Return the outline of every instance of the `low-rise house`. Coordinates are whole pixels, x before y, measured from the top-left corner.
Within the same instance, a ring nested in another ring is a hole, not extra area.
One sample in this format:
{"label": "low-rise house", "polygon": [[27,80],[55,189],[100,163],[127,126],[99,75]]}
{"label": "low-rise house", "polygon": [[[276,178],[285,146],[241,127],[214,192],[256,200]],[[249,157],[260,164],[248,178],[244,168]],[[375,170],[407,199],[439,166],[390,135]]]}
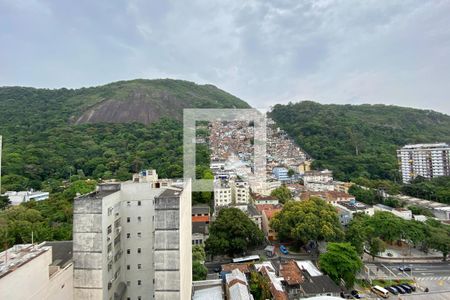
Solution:
{"label": "low-rise house", "polygon": [[301,270],[304,277],[303,281],[300,285],[300,291],[298,295],[299,298],[313,297],[318,296],[339,296],[341,289],[333,281],[328,275],[324,275],[311,261],[296,261],[296,263]]}
{"label": "low-rise house", "polygon": [[428,217],[424,215],[413,215],[413,219],[416,221],[423,222],[427,221]]}
{"label": "low-rise house", "polygon": [[244,273],[242,273],[239,269],[235,269],[230,273],[226,274],[225,277],[226,289],[227,299],[232,300],[252,300],[254,299],[252,295],[249,290],[248,283],[247,279]]}
{"label": "low-rise house", "polygon": [[333,191],[334,189],[332,171],[328,170],[318,171],[314,170],[312,171],[307,171],[303,176],[304,185],[307,190],[314,191]]}
{"label": "low-rise house", "polygon": [[192,206],[192,244],[194,245],[203,244],[209,236],[209,231],[208,229],[210,221],[210,207],[205,204],[196,205]]}
{"label": "low-rise house", "polygon": [[279,273],[283,278],[285,288],[288,294],[290,299],[300,294],[301,283],[305,282],[304,281],[304,277],[301,270],[295,261],[296,260],[290,260],[280,264]]}
{"label": "low-rise house", "polygon": [[192,300],[209,300],[214,299],[221,300],[225,299],[225,294],[223,290],[222,281],[221,279],[217,279],[213,280],[193,281],[192,285],[192,289],[193,293]]}
{"label": "low-rise house", "polygon": [[270,221],[276,213],[282,210],[282,206],[281,204],[277,205],[263,204],[265,205],[256,205],[256,209],[260,212],[261,212],[262,220],[262,229],[265,235],[269,241],[275,241],[277,238],[277,234],[270,226]]}
{"label": "low-rise house", "polygon": [[411,210],[403,208],[395,208],[381,204],[378,204],[374,205],[374,210],[377,211],[383,211],[390,212],[399,217],[406,220],[412,220],[413,215]]}
{"label": "low-rise house", "polygon": [[270,285],[270,291],[272,295],[274,300],[288,300],[288,296],[285,290],[284,290],[282,282],[283,282],[283,278],[276,275],[276,271],[271,262],[270,261],[266,261],[260,264],[255,264],[255,269],[263,275],[268,281]]}
{"label": "low-rise house", "polygon": [[357,201],[355,200],[351,200],[353,201],[339,201],[333,205],[347,211],[353,216],[353,214],[358,213],[363,213],[368,215],[371,216],[374,214],[374,209],[373,207]]}
{"label": "low-rise house", "polygon": [[24,202],[33,201],[40,201],[45,200],[49,198],[49,192],[35,191],[32,190],[28,191],[7,191],[4,195],[4,196],[8,196],[9,200],[11,203],[11,205],[19,205]]}
{"label": "low-rise house", "polygon": [[255,205],[266,204],[270,204],[275,205],[279,204],[279,200],[275,197],[273,196],[269,196],[255,195],[254,197],[254,201]]}
{"label": "low-rise house", "polygon": [[300,200],[304,201],[309,199],[313,197],[320,198],[332,204],[336,204],[339,201],[355,201],[355,197],[347,193],[334,191],[305,191],[300,194]]}

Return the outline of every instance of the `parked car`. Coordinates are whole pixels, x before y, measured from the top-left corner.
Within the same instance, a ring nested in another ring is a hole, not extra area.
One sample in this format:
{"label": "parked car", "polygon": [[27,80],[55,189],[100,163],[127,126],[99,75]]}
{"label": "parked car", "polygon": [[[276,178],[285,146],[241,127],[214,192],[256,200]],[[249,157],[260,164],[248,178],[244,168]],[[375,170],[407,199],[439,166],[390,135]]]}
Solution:
{"label": "parked car", "polygon": [[286,255],[290,253],[288,251],[287,249],[284,245],[280,245],[280,249],[279,247],[281,253]]}
{"label": "parked car", "polygon": [[411,268],[407,266],[401,266],[397,269],[400,271],[405,272],[410,272],[411,270]]}
{"label": "parked car", "polygon": [[412,289],[406,285],[404,284],[399,285],[405,290],[408,294],[412,292]]}
{"label": "parked car", "polygon": [[401,286],[397,285],[394,285],[396,286],[392,286],[401,294],[405,294],[406,292]]}
{"label": "parked car", "polygon": [[413,285],[411,285],[407,283],[403,284],[408,287],[414,292],[416,291],[416,287]]}
{"label": "parked car", "polygon": [[352,296],[357,299],[361,299],[361,296],[360,296],[358,291],[356,290],[352,290],[351,293]]}
{"label": "parked car", "polygon": [[398,295],[399,293],[394,287],[390,286],[391,287],[386,287],[386,289],[394,295]]}

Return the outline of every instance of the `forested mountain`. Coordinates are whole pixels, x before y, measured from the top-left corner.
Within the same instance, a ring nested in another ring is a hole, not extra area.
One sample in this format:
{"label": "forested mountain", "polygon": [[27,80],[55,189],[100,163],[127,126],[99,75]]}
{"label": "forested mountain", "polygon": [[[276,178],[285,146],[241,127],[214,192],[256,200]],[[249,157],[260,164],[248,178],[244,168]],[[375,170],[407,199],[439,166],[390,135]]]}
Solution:
{"label": "forested mountain", "polygon": [[399,175],[396,155],[396,151],[399,147],[409,143],[450,142],[450,116],[438,112],[393,106],[379,105],[324,105],[309,101],[298,102],[285,105],[275,105],[269,115],[277,122],[280,127],[288,132],[296,141],[302,147],[315,159],[315,167],[332,169],[337,179],[348,180],[363,177],[371,179],[386,179],[399,181]]}
{"label": "forested mountain", "polygon": [[2,190],[19,190],[29,188],[46,188],[51,190],[60,184],[60,180],[67,179],[71,176],[101,178],[112,178],[127,179],[129,174],[144,168],[156,168],[161,177],[180,177],[182,173],[182,132],[181,121],[183,108],[249,108],[247,103],[211,85],[199,85],[186,81],[165,79],[163,80],[138,80],[117,82],[98,87],[75,89],[40,89],[21,87],[0,87],[0,133],[3,137],[3,170]]}

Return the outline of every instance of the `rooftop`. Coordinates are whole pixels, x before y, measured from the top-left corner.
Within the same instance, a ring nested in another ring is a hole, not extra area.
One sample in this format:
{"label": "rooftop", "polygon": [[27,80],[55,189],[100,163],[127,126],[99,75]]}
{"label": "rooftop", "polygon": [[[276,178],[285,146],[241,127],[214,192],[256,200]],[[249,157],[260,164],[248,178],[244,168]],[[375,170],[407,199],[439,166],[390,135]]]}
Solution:
{"label": "rooftop", "polygon": [[71,241],[52,241],[50,242],[46,242],[42,245],[45,246],[51,246],[52,248],[52,265],[56,265],[62,268],[68,264],[72,260],[73,254],[72,252],[73,248],[73,242]]}
{"label": "rooftop", "polygon": [[38,256],[51,249],[50,247],[46,247],[41,244],[40,245],[26,244],[18,244],[0,253],[0,278],[12,272],[23,265],[29,262]]}
{"label": "rooftop", "polygon": [[283,276],[285,281],[290,285],[297,285],[303,282],[304,281],[304,277],[302,274],[301,270],[294,260],[290,260],[280,265],[280,271],[279,269],[280,275],[282,275]]}

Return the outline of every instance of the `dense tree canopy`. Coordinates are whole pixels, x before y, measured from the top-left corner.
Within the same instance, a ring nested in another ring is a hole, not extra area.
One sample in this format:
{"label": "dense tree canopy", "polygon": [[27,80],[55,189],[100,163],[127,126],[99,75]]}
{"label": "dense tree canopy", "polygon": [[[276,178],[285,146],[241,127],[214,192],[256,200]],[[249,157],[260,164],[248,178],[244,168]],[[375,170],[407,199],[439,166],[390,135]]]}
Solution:
{"label": "dense tree canopy", "polygon": [[328,243],[326,252],[320,255],[319,260],[320,269],[330,276],[337,284],[340,284],[340,280],[343,279],[347,287],[352,287],[356,278],[356,274],[360,271],[363,266],[363,264],[355,248],[349,243]]}
{"label": "dense tree canopy", "polygon": [[396,150],[403,145],[413,143],[440,142],[450,142],[450,116],[436,112],[392,106],[380,105],[323,105],[309,101],[298,102],[285,105],[275,104],[270,114],[280,127],[285,130],[315,159],[314,166],[320,168],[327,168],[333,170],[335,177],[341,180],[353,180],[360,177],[375,179],[387,179],[399,182],[400,178],[396,155]]}
{"label": "dense tree canopy", "polygon": [[418,177],[409,184],[404,185],[402,188],[402,192],[406,194],[411,196],[445,203],[450,204],[450,176],[444,176],[440,177],[435,177],[430,180],[422,177]]}
{"label": "dense tree canopy", "polygon": [[402,240],[410,244],[411,246],[418,247],[426,251],[430,248],[442,251],[444,260],[450,249],[450,226],[442,224],[438,221],[430,220],[426,222],[420,222],[412,220],[405,220],[396,216],[389,212],[376,212],[372,217],[365,215],[355,214],[346,231],[346,240],[352,244],[361,256],[365,245],[372,257],[383,251],[385,245],[381,242],[392,243]]}
{"label": "dense tree canopy", "polygon": [[292,201],[287,202],[283,209],[271,219],[271,226],[278,234],[279,239],[283,241],[287,240],[296,242],[300,245],[305,245],[309,240],[318,241],[333,241],[340,240],[343,236],[343,232],[341,227],[336,209],[331,205],[321,199],[312,197],[310,200],[298,202]]}
{"label": "dense tree canopy", "polygon": [[231,256],[238,254],[243,254],[250,247],[260,245],[264,239],[264,235],[262,232],[252,220],[248,218],[246,214],[239,209],[235,208],[223,208],[220,211],[215,221],[210,225],[209,232],[209,238],[206,240],[205,247],[207,253],[212,255],[227,254]]}
{"label": "dense tree canopy", "polygon": [[276,197],[279,201],[279,202],[284,204],[285,203],[289,200],[292,200],[292,194],[290,190],[288,189],[286,185],[281,185],[281,186],[275,189],[271,192],[271,196]]}

